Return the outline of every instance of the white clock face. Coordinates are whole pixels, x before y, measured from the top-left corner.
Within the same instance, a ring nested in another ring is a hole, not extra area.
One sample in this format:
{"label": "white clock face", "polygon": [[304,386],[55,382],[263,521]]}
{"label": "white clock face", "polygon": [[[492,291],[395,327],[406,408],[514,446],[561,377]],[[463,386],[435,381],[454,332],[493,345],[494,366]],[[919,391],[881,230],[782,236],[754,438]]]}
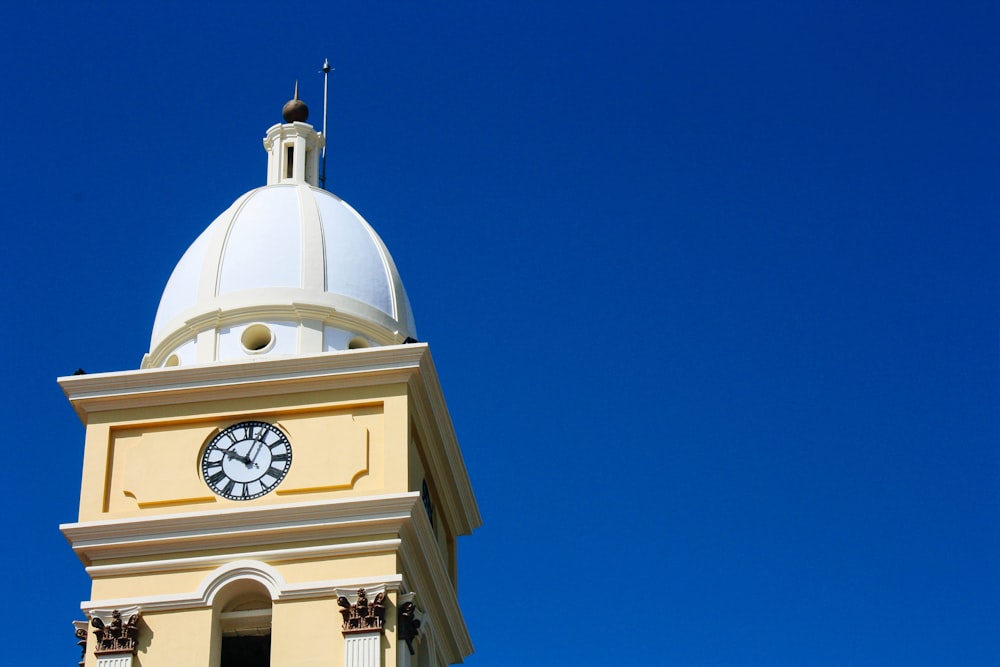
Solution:
{"label": "white clock face", "polygon": [[260,497],[274,489],[282,480],[290,468],[292,456],[291,445],[286,435],[274,425],[258,421],[246,421],[231,426],[218,433],[207,446],[202,458],[202,471],[205,482],[217,495],[234,500],[248,500]]}

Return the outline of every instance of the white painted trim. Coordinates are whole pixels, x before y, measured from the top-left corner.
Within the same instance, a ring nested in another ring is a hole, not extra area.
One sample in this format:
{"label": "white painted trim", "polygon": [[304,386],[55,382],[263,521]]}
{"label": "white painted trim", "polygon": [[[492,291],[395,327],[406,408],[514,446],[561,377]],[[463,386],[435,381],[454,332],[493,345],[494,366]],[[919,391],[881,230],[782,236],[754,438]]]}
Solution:
{"label": "white painted trim", "polygon": [[101,619],[105,626],[109,626],[112,623],[114,611],[118,611],[123,619],[127,620],[132,616],[142,612],[142,605],[132,604],[102,607],[89,607],[85,610],[87,614],[88,618],[92,619],[96,617]]}
{"label": "white painted trim", "polygon": [[353,605],[357,603],[358,592],[359,588],[364,588],[367,598],[371,600],[380,593],[384,593],[388,590],[384,584],[368,587],[345,587],[337,588],[334,592],[337,598],[344,597]]}
{"label": "white painted trim", "polygon": [[85,601],[81,603],[81,610],[90,615],[104,613],[110,614],[110,609],[141,608],[143,613],[149,613],[211,607],[217,593],[230,583],[241,580],[257,581],[266,587],[273,601],[281,601],[330,597],[336,597],[336,590],[365,588],[369,590],[402,590],[403,582],[401,575],[393,574],[382,576],[349,578],[288,584],[276,569],[260,561],[242,560],[227,564],[206,575],[197,589],[187,593],[158,595],[135,598],[112,599]]}
{"label": "white painted trim", "polygon": [[84,423],[91,413],[134,407],[166,406],[209,400],[283,394],[358,386],[405,382],[420,368],[420,360],[429,351],[425,344],[410,344],[290,357],[260,358],[230,362],[61,377],[58,382]]}
{"label": "white painted trim", "polygon": [[387,539],[343,544],[285,549],[259,550],[210,556],[167,559],[129,563],[90,566],[85,569],[92,578],[195,570],[228,562],[234,558],[241,559],[257,558],[273,562],[288,562],[336,557],[391,553],[399,551],[400,539]]}
{"label": "white painted trim", "polygon": [[441,510],[456,536],[468,534],[481,525],[482,521],[450,416],[430,351],[420,359],[420,371],[410,383],[414,418],[424,443],[431,474],[438,489],[438,495],[442,502]]}
{"label": "white painted trim", "polygon": [[260,561],[247,559],[226,563],[204,578],[198,590],[199,597],[204,600],[210,606],[219,592],[228,585],[236,581],[249,580],[259,583],[267,589],[272,600],[279,598],[282,591],[287,585],[282,575],[275,568],[268,564]]}
{"label": "white painted trim", "polygon": [[212,548],[245,548],[272,543],[368,536],[396,532],[409,521],[415,507],[421,507],[418,492],[411,493],[245,508],[64,524],[60,528],[83,563],[91,567],[98,560],[188,552]]}
{"label": "white painted trim", "polygon": [[[248,289],[212,297],[200,305],[186,308],[164,325],[168,332],[151,347],[146,366],[160,366],[169,353],[185,341],[206,331],[215,332],[217,328],[257,320],[281,320],[294,319],[297,313],[304,309],[323,314],[321,321],[367,334],[385,345],[401,343],[411,332],[404,329],[405,323],[400,323],[377,308],[348,296],[320,290],[308,290],[304,288],[272,288]],[[215,363],[215,356],[200,363]]]}
{"label": "white painted trim", "polygon": [[288,586],[279,599],[284,600],[300,599],[336,596],[336,590],[365,588],[366,590],[375,590],[398,591],[403,588],[403,579],[402,575],[393,574],[349,579],[331,580],[320,582],[312,582],[305,584],[297,584]]}

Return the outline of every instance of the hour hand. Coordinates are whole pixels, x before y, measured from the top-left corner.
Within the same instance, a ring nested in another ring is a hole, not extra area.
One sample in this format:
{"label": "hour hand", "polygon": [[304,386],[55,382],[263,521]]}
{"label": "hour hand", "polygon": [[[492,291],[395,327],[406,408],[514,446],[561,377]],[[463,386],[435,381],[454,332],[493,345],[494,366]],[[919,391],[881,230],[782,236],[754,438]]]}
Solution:
{"label": "hour hand", "polygon": [[231,449],[227,449],[229,450],[224,450],[225,455],[230,459],[235,459],[249,465],[250,461],[249,458]]}

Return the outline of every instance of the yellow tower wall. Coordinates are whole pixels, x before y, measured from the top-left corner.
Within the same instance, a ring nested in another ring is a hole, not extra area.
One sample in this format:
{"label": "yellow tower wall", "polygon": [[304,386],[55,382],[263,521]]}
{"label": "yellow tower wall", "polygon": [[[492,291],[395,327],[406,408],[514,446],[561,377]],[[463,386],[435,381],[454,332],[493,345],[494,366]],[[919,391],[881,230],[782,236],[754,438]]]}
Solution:
{"label": "yellow tower wall", "polygon": [[[137,662],[144,667],[186,664],[217,665],[224,623],[240,623],[244,613],[226,607],[250,588],[270,606],[271,665],[332,665],[341,663],[345,648],[337,597],[360,589],[384,590],[390,603],[382,643],[383,666],[396,665],[395,604],[399,594],[416,592],[420,609],[435,619],[436,645],[443,661],[458,662],[472,650],[455,595],[455,537],[479,525],[479,516],[427,348],[420,344],[303,358],[65,378],[60,381],[87,427],[78,523],[62,526],[92,578],[91,600],[82,605],[91,613],[137,605],[143,611]],[[286,478],[271,492],[253,500],[235,501],[214,494],[202,479],[201,458],[207,444],[223,428],[250,419],[279,426],[291,442],[292,463]],[[434,509],[432,525],[419,493],[426,482]],[[86,664],[96,664],[90,645]]]}

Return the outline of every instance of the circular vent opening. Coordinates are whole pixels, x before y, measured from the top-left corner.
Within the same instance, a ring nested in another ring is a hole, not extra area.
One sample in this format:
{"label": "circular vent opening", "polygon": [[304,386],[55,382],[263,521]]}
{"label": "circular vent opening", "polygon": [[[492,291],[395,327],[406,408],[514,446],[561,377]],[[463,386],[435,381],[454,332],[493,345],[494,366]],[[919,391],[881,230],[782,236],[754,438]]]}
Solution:
{"label": "circular vent opening", "polygon": [[253,354],[267,352],[273,345],[274,341],[274,337],[269,327],[264,324],[257,323],[251,325],[246,328],[241,337],[241,343],[247,353]]}

